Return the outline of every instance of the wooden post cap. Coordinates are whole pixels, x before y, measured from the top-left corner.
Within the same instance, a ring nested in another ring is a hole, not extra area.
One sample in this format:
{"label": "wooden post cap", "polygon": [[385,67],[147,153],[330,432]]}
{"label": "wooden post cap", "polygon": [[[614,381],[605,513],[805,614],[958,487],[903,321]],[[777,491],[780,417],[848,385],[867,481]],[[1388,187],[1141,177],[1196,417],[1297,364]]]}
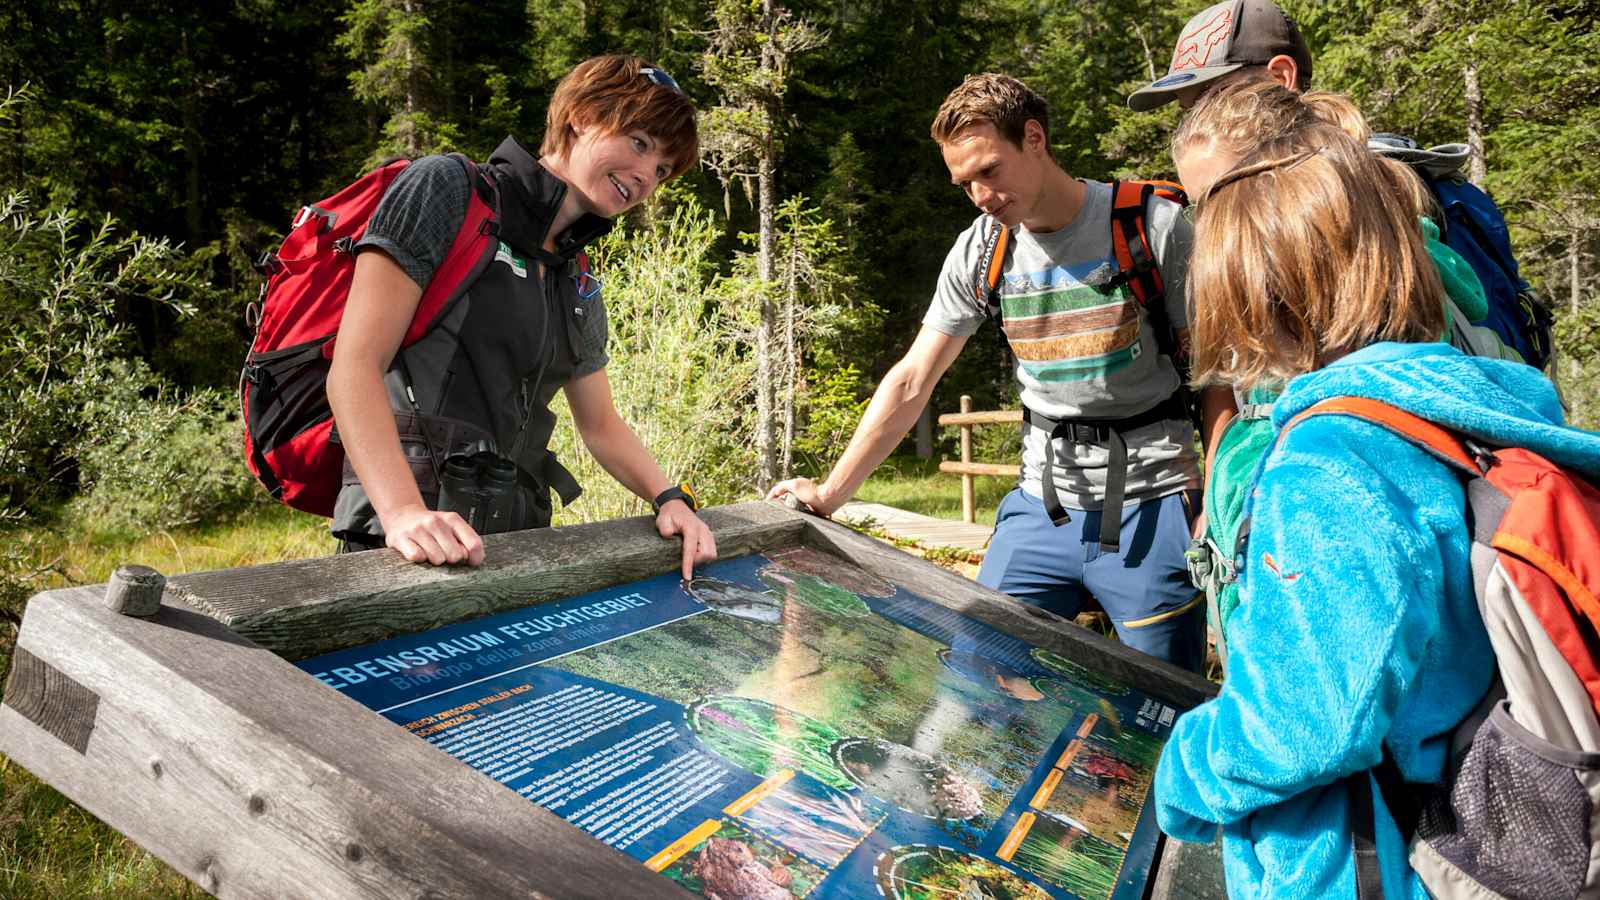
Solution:
{"label": "wooden post cap", "polygon": [[115,569],[106,587],[105,603],[113,611],[132,616],[147,617],[155,615],[159,610],[166,579],[161,573],[147,566],[124,564]]}

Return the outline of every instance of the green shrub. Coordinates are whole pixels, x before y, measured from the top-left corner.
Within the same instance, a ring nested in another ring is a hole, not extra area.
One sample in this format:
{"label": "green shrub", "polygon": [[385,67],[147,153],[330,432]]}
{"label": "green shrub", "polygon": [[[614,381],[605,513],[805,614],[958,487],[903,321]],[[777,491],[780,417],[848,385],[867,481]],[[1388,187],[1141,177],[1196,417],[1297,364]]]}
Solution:
{"label": "green shrub", "polygon": [[86,428],[77,451],[83,493],[71,504],[74,516],[90,527],[143,533],[219,519],[265,497],[245,467],[242,452],[242,424],[233,394],[209,388],[180,398],[147,395],[153,377],[142,362],[115,361],[101,380],[106,389],[83,410]]}
{"label": "green shrub", "polygon": [[[195,278],[175,272],[176,249],[169,242],[120,233],[110,216],[96,220],[67,208],[36,209],[26,189],[0,183],[0,397],[0,508],[39,511],[50,507],[76,489],[78,468],[73,452],[85,430],[84,409],[110,386],[103,382],[111,361],[130,354],[118,311],[149,303],[182,314],[190,309],[185,300],[199,288]],[[27,92],[10,92],[0,100],[0,142],[12,133],[11,123]]]}
{"label": "green shrub", "polygon": [[[607,374],[619,415],[630,425],[670,478],[690,479],[706,504],[728,503],[753,492],[755,465],[742,428],[752,366],[740,353],[733,327],[709,291],[715,275],[711,255],[720,232],[710,213],[688,198],[675,209],[615,230],[596,247],[597,266],[605,279],[604,297],[609,323]],[[649,513],[648,505],[612,479],[586,451],[560,401],[554,405],[562,422],[550,445],[583,486],[585,493],[571,508],[558,511],[557,525]]]}
{"label": "green shrub", "polygon": [[804,471],[823,477],[849,442],[870,400],[862,372],[852,363],[813,373],[814,380],[807,386],[805,427],[796,439],[795,450]]}
{"label": "green shrub", "polygon": [[1600,367],[1595,364],[1600,361],[1600,306],[1590,303],[1575,311],[1565,311],[1558,317],[1555,336],[1557,348],[1552,374],[1558,381],[1568,408],[1568,419],[1573,424],[1590,430],[1600,426]]}

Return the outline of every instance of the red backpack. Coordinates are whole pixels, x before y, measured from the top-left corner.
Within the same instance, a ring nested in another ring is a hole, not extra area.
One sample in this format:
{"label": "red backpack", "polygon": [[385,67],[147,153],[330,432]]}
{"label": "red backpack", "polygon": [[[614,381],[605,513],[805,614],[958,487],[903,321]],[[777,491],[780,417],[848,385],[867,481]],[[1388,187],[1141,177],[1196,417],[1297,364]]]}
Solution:
{"label": "red backpack", "polygon": [[[341,484],[344,451],[333,435],[334,424],[325,388],[337,333],[352,281],[356,244],[389,187],[410,161],[397,160],[374,170],[332,196],[299,210],[279,251],[265,253],[255,266],[268,278],[246,317],[256,332],[241,375],[240,393],[245,425],[245,455],[250,470],[274,498],[303,511],[331,517]],[[492,261],[497,244],[499,198],[493,181],[467,158],[452,154],[466,169],[471,187],[464,223],[423,293],[401,346],[410,346],[423,337]]]}

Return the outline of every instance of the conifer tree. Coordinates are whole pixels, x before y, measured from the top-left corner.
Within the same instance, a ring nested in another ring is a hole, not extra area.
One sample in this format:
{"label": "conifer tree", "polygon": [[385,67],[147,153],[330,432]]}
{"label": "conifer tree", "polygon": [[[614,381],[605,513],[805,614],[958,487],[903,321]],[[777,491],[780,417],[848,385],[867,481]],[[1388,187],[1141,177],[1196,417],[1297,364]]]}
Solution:
{"label": "conifer tree", "polygon": [[460,142],[459,128],[435,115],[432,102],[432,70],[426,53],[431,24],[426,12],[427,0],[356,0],[339,21],[347,28],[336,41],[361,68],[349,74],[353,95],[385,118],[369,163],[395,156],[412,158],[453,148]]}
{"label": "conifer tree", "polygon": [[720,92],[723,102],[705,112],[701,122],[702,148],[706,163],[723,183],[727,208],[727,190],[736,180],[749,195],[751,182],[755,181],[758,226],[757,269],[753,298],[758,310],[755,332],[756,372],[755,443],[758,463],[757,486],[763,491],[778,479],[779,467],[775,399],[781,356],[778,346],[778,309],[775,297],[776,210],[778,203],[777,169],[782,154],[785,125],[784,101],[795,56],[824,45],[826,34],[772,0],[717,0],[713,9],[715,27],[705,35],[708,44],[700,63],[705,81]]}

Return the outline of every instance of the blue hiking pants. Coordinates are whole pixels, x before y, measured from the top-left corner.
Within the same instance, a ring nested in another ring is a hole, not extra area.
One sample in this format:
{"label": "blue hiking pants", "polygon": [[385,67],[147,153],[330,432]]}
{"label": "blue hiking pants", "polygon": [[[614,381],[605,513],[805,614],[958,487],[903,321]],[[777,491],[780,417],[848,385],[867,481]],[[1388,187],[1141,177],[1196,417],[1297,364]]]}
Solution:
{"label": "blue hiking pants", "polygon": [[1099,542],[1101,512],[1068,509],[1072,519],[1059,527],[1052,525],[1041,500],[1018,488],[1009,493],[998,508],[995,531],[978,575],[978,582],[1016,599],[1070,619],[1080,611],[1087,596],[1093,594],[1110,617],[1123,644],[1197,673],[1204,663],[1205,612],[1203,599],[1190,582],[1184,555],[1190,540],[1191,517],[1199,508],[1199,492],[1180,493],[1124,505],[1119,553],[1103,552]]}

